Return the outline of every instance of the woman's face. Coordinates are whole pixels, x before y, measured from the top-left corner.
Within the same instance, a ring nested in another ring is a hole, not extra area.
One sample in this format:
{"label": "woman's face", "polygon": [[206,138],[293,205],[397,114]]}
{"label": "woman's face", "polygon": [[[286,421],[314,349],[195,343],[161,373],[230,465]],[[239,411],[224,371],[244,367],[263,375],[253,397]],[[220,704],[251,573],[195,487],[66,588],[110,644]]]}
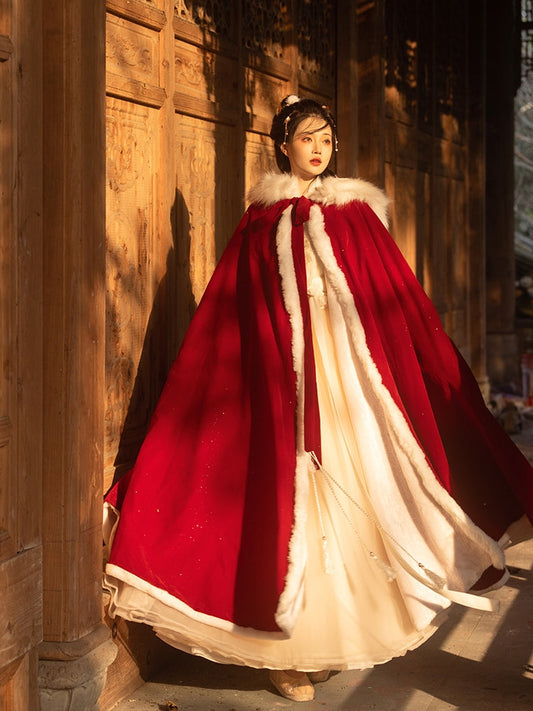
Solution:
{"label": "woman's face", "polygon": [[310,180],[324,172],[328,165],[332,154],[332,131],[330,126],[320,117],[311,116],[300,123],[296,129],[290,141],[282,145],[281,149],[289,159],[291,167],[291,173],[304,180]]}

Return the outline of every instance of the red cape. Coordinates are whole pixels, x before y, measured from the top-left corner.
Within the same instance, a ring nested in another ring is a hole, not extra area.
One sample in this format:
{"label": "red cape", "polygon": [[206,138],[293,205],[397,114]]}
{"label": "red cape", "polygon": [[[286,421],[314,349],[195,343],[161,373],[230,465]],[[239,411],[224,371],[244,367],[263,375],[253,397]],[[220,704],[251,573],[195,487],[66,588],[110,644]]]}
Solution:
{"label": "red cape", "polygon": [[[214,274],[195,315],[170,374],[134,469],[111,492],[107,500],[120,510],[120,520],[112,546],[110,563],[173,596],[198,612],[245,627],[270,632],[279,631],[279,601],[302,569],[289,553],[297,519],[295,481],[298,454],[304,451],[320,453],[320,414],[318,409],[306,287],[303,235],[312,217],[335,260],[329,269],[348,312],[354,303],[370,355],[385,387],[422,450],[435,477],[481,530],[497,541],[525,512],[533,521],[533,479],[531,467],[486,408],[471,371],[441,327],[439,316],[365,196],[332,202],[284,197],[271,204],[253,203],[243,217]],[[278,237],[282,219],[290,219],[290,280],[294,271],[295,295],[284,294],[282,254]],[[299,358],[295,332],[300,328],[303,340]]]}

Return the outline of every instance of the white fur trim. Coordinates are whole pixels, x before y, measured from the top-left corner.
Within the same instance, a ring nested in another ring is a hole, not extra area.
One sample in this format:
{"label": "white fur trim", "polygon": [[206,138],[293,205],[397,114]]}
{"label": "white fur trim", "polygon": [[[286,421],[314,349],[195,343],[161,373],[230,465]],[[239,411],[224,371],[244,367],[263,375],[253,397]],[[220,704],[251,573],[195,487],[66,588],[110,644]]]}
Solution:
{"label": "white fur trim", "polygon": [[501,569],[506,566],[503,551],[497,543],[477,527],[437,480],[408,424],[385,385],[368,349],[365,333],[350,290],[345,277],[337,262],[328,236],[325,229],[323,214],[318,205],[313,205],[310,210],[310,216],[307,226],[308,236],[325,270],[326,277],[336,294],[343,313],[353,348],[364,367],[368,380],[377,396],[384,405],[383,411],[388,414],[390,425],[396,433],[400,445],[413,463],[420,478],[420,483],[426,491],[450,517],[460,529],[486,553],[494,566]]}
{"label": "white fur trim", "polygon": [[294,513],[294,520],[288,552],[288,569],[283,590],[280,596],[275,615],[276,622],[281,630],[291,637],[303,601],[304,591],[304,579],[308,556],[306,537],[307,505],[309,493],[309,467],[312,466],[309,455],[305,453],[297,456],[295,476]]}
{"label": "white fur trim", "polygon": [[303,319],[299,296],[292,251],[292,205],[289,205],[282,214],[277,227],[276,241],[282,294],[285,307],[289,315],[292,335],[292,348],[293,366],[296,377],[296,403],[297,437],[296,448],[297,454],[302,454],[304,450],[303,426],[304,422],[304,351],[305,345],[303,327]]}
{"label": "white fur trim", "polygon": [[111,593],[111,600],[108,611],[109,616],[113,618],[117,616],[139,623],[144,623],[156,628],[163,623],[158,614],[159,607],[151,602],[156,601],[173,610],[185,616],[182,622],[186,638],[187,620],[190,619],[214,628],[244,636],[249,636],[270,639],[283,639],[287,636],[282,632],[264,632],[255,629],[240,626],[221,618],[199,612],[165,590],[157,587],[119,566],[108,563],[105,569],[103,587]]}
{"label": "white fur trim", "polygon": [[[361,201],[369,205],[384,225],[388,228],[388,210],[389,200],[381,189],[368,182],[361,179],[341,178],[334,176],[320,177],[312,186],[307,196],[311,201],[326,205],[345,205],[353,201]],[[282,200],[300,196],[298,179],[291,174],[283,174],[268,172],[261,179],[248,193],[248,200],[253,203],[268,207]]]}
{"label": "white fur trim", "polygon": [[310,192],[309,198],[324,205],[334,204],[340,206],[345,205],[355,200],[363,202],[369,205],[384,225],[388,228],[388,211],[389,199],[381,189],[370,183],[361,179],[340,178],[329,176],[322,180],[315,190]]}
{"label": "white fur trim", "polygon": [[270,206],[284,199],[288,199],[299,196],[299,186],[298,179],[290,173],[281,173],[267,172],[262,177],[257,184],[252,187],[247,196],[248,201],[263,206]]}
{"label": "white fur trim", "polygon": [[275,617],[278,627],[290,635],[296,621],[303,597],[303,585],[307,554],[307,548],[305,534],[309,485],[308,474],[309,458],[304,449],[304,417],[305,407],[304,384],[304,353],[305,345],[302,313],[292,251],[292,204],[282,214],[277,228],[276,241],[282,292],[285,307],[289,315],[291,325],[293,366],[296,377],[296,461],[294,503],[294,516],[288,554],[288,569],[284,588],[279,600]]}

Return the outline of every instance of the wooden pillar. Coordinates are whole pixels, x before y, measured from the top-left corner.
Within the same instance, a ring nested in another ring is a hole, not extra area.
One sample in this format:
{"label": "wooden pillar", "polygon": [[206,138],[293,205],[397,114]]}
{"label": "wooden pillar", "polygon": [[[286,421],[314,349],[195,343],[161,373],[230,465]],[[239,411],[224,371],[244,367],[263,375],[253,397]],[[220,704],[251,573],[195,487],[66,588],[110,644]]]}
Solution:
{"label": "wooden pillar", "polygon": [[0,530],[0,710],[5,711],[37,711],[39,704],[36,682],[37,649],[42,636],[41,569],[42,551],[41,543],[42,381],[42,147],[41,130],[42,86],[41,73],[42,51],[40,34],[41,16],[41,0],[21,0],[17,2],[0,3],[0,362]]}
{"label": "wooden pillar", "polygon": [[101,542],[104,403],[105,263],[104,191],[105,158],[104,102],[105,94],[105,6],[103,0],[43,0],[44,98],[44,297],[43,560],[43,621],[44,641],[40,646],[39,682],[42,711],[60,708],[71,711],[96,709],[107,667],[116,652],[107,628],[102,625]]}
{"label": "wooden pillar", "polygon": [[385,29],[383,0],[372,2],[359,0],[357,4],[357,90],[358,94],[357,109],[357,175],[382,187],[385,185],[385,118],[384,95],[384,37]]}
{"label": "wooden pillar", "polygon": [[490,390],[486,364],[486,254],[485,146],[486,68],[486,3],[482,0],[473,0],[468,6],[468,65],[467,88],[467,226],[469,265],[469,307],[467,328],[471,345],[470,356],[470,364],[485,397],[488,398]]}
{"label": "wooden pillar", "polygon": [[514,96],[516,88],[517,71],[515,45],[515,3],[502,3],[497,0],[486,2],[487,12],[486,78],[487,84],[486,185],[487,283],[487,365],[490,379],[497,384],[505,384],[512,381],[519,382],[519,361],[514,324],[514,217],[513,213],[514,195]]}
{"label": "wooden pillar", "polygon": [[350,0],[337,0],[337,89],[336,93],[337,101],[337,128],[339,139],[339,150],[337,158],[337,174],[343,177],[355,177],[357,173],[358,141],[357,111],[358,107],[358,74],[356,58],[357,54],[357,6]]}

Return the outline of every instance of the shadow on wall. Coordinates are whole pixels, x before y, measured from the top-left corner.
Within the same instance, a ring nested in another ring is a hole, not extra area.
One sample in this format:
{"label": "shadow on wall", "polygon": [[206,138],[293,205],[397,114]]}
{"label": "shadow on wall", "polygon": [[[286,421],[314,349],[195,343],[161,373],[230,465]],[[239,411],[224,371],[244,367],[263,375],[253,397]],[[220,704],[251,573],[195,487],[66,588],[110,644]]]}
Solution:
{"label": "shadow on wall", "polygon": [[115,469],[113,485],[133,466],[144,439],[169,371],[175,359],[187,327],[196,308],[189,271],[189,258],[191,239],[191,229],[189,211],[180,190],[176,190],[175,197],[170,216],[173,245],[167,253],[166,270],[158,286],[147,324],[139,362],[114,464]]}

